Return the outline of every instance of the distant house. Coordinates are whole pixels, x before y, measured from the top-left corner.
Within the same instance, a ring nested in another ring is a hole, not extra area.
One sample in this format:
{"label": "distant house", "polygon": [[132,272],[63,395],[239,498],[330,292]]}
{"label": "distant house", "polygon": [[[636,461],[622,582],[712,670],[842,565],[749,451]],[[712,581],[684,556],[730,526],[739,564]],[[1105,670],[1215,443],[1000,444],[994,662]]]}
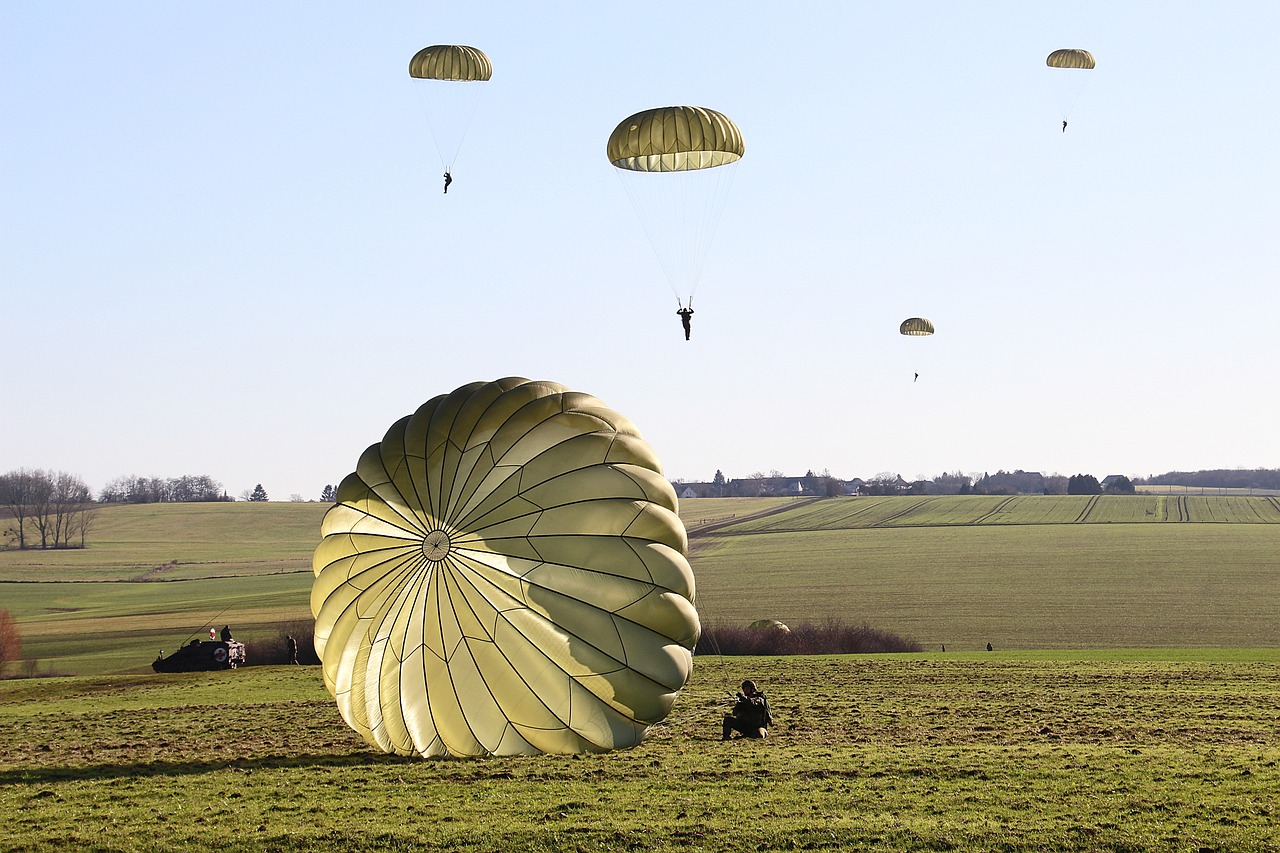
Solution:
{"label": "distant house", "polygon": [[753,477],[728,480],[722,484],[707,482],[671,482],[679,499],[710,497],[813,496],[822,498],[831,494],[831,482],[835,483],[837,492],[841,494],[853,494],[862,481],[856,478],[850,481],[833,480],[827,477],[807,475],[803,477]]}
{"label": "distant house", "polygon": [[1100,482],[1101,489],[1105,493],[1133,494],[1136,490],[1132,482],[1127,476],[1121,475],[1109,475]]}

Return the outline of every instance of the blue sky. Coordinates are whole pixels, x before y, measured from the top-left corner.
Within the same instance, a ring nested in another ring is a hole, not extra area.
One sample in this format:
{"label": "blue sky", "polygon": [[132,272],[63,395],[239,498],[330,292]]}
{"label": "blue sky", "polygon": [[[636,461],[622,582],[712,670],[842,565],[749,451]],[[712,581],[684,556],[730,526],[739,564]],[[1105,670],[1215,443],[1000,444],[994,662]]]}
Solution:
{"label": "blue sky", "polygon": [[[1269,3],[742,3],[653,16],[609,4],[379,3],[371,13],[351,4],[9,3],[0,4],[0,252],[6,390],[0,402],[0,470],[35,466],[78,473],[95,490],[119,475],[210,474],[234,495],[261,482],[273,499],[315,498],[400,416],[464,383],[518,374],[591,392],[636,422],[674,479],[827,469],[841,477],[1013,469],[1141,476],[1177,469],[1278,466],[1280,262],[1280,75],[1273,62],[1280,7]],[[633,111],[672,104],[707,105],[735,119],[747,144],[697,292],[693,340],[683,341],[670,289],[603,149],[611,129]],[[440,191],[440,164],[406,64],[420,47],[458,42],[483,48],[495,64],[445,197]],[[1098,58],[1066,130],[1045,54],[1059,47],[1086,47]],[[939,333],[921,341],[896,334],[905,316],[929,316]]]}

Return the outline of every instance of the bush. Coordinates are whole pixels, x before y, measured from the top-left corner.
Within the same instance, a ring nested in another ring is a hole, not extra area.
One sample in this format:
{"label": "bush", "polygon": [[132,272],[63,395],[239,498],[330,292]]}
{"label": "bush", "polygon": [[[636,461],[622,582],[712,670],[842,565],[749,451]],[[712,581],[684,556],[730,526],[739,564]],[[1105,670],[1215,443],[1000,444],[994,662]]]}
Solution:
{"label": "bush", "polygon": [[20,635],[16,620],[12,617],[7,609],[0,609],[0,675],[2,675],[6,664],[10,662],[17,662],[21,657],[22,647]]}
{"label": "bush", "polygon": [[773,629],[757,629],[711,623],[703,626],[703,633],[694,651],[694,655],[748,655],[753,656],[782,655],[856,654],[924,651],[917,641],[891,632],[866,626],[851,626],[834,619],[820,624],[802,623],[788,631]]}
{"label": "bush", "polygon": [[282,623],[277,634],[265,640],[258,640],[247,644],[248,665],[281,665],[289,663],[287,637],[293,637],[297,643],[297,659],[299,664],[316,665],[320,662],[314,648],[314,621],[309,619],[300,619]]}

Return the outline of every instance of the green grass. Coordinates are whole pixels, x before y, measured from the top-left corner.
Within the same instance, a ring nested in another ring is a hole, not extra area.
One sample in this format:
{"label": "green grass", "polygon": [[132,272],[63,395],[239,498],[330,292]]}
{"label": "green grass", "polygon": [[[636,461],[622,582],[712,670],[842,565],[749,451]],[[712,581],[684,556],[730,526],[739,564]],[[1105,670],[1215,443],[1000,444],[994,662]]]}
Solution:
{"label": "green grass", "polygon": [[123,580],[152,581],[309,571],[311,554],[320,539],[320,522],[329,504],[309,503],[232,502],[228,503],[191,503],[103,506],[96,511],[85,549],[51,550],[0,550],[0,580],[21,581],[33,580],[84,581]]}
{"label": "green grass", "polygon": [[[204,674],[0,681],[0,849],[38,853],[67,850],[468,851],[650,850],[657,851],[827,850],[1106,851],[1280,851],[1275,791],[1280,789],[1280,652],[1149,651],[1130,653],[923,654],[865,657],[698,659],[692,680],[668,719],[639,747],[619,753],[460,761],[404,759],[374,753],[342,723],[314,668],[277,667]],[[777,719],[767,742],[718,740],[729,689],[751,676],[769,693]]]}
{"label": "green grass", "polygon": [[[972,496],[810,499],[695,499],[682,502],[703,620],[742,625],[764,617],[791,623],[836,619],[905,635],[931,648],[980,649],[989,641],[1001,650],[1173,647],[1280,648],[1280,498],[1252,496],[1140,495],[1136,496]],[[192,636],[228,622],[249,645],[277,642],[283,624],[309,618],[310,560],[326,505],[314,503],[224,503],[104,507],[96,519],[88,549],[69,551],[0,551],[0,605],[18,618],[26,657],[38,659],[39,671],[72,674],[146,672],[159,649],[171,650]]]}
{"label": "green grass", "polygon": [[977,649],[991,642],[999,648],[1093,648],[1161,646],[1280,647],[1280,525],[1204,525],[1190,524],[1086,525],[1064,524],[858,529],[707,537],[695,541],[692,561],[697,573],[699,609],[705,619],[744,625],[758,618],[775,618],[789,624],[834,619],[891,630],[931,646]]}

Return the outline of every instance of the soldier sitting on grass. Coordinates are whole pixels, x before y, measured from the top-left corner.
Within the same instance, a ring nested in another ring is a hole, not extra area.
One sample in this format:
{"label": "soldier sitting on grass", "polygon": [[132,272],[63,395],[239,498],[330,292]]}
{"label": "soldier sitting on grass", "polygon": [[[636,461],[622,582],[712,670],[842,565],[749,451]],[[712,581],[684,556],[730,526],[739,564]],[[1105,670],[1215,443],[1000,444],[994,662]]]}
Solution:
{"label": "soldier sitting on grass", "polygon": [[759,739],[768,737],[768,727],[773,721],[766,696],[757,689],[753,681],[747,680],[741,684],[741,691],[736,696],[736,702],[730,714],[724,716],[722,728],[722,740],[730,740],[732,732],[736,731],[743,737]]}

